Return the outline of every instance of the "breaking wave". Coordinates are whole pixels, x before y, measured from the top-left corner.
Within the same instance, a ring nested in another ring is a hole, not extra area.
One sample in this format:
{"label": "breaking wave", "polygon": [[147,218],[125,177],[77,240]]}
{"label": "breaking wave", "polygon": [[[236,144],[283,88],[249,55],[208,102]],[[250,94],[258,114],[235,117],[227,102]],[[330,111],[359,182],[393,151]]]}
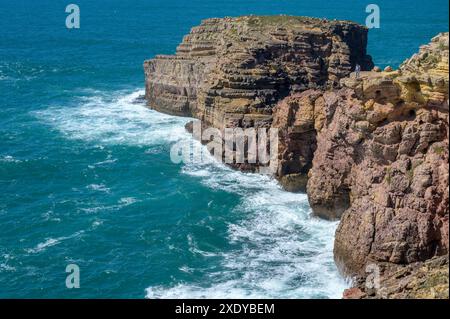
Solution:
{"label": "breaking wave", "polygon": [[339,275],[333,260],[333,249],[334,235],[337,223],[319,219],[312,216],[306,195],[290,193],[281,189],[277,182],[267,176],[237,172],[217,162],[212,164],[189,164],[183,167],[183,173],[200,179],[201,183],[213,189],[220,190],[240,195],[241,201],[232,211],[243,216],[239,223],[229,223],[227,240],[240,248],[221,253],[223,271],[210,273],[206,281],[195,283],[181,283],[171,287],[161,286],[147,288],[147,298],[340,298],[347,284]]}
{"label": "breaking wave", "polygon": [[161,145],[177,141],[183,136],[188,137],[183,126],[189,119],[170,116],[149,109],[141,102],[136,102],[144,93],[143,89],[129,93],[112,96],[102,92],[95,92],[96,94],[82,99],[76,107],[57,106],[49,108],[43,111],[36,112],[37,117],[53,126],[63,134],[66,138],[111,145],[129,145],[138,146]]}

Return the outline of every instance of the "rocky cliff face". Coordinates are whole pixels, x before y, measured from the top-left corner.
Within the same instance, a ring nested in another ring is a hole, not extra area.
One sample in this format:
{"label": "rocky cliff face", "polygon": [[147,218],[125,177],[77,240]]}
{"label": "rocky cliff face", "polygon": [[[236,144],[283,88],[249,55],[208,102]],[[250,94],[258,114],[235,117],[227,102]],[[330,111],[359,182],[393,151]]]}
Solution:
{"label": "rocky cliff face", "polygon": [[428,259],[436,255],[448,254],[448,208],[449,202],[448,139],[449,129],[448,106],[448,33],[435,37],[429,45],[422,47],[420,53],[404,63],[397,72],[365,72],[360,79],[347,78],[342,80],[343,89],[322,95],[326,102],[325,123],[317,136],[317,146],[308,183],[308,193],[312,209],[321,216],[342,218],[336,234],[335,247],[335,258],[347,273],[359,273],[370,262],[389,262],[397,264],[405,264]]}
{"label": "rocky cliff face", "polygon": [[[376,72],[362,72],[359,79],[349,73],[357,62],[369,71],[373,65],[366,53],[367,29],[349,22],[278,16],[274,17],[248,17],[205,20],[185,37],[175,56],[160,56],[145,62],[146,96],[150,107],[167,113],[197,117],[206,125],[222,129],[226,127],[270,127],[279,129],[278,167],[275,175],[288,191],[306,191],[314,214],[327,219],[342,219],[335,237],[335,260],[345,274],[358,277],[359,283],[364,282],[366,265],[380,265],[384,284],[392,287],[396,273],[408,265],[415,265],[410,272],[426,277],[422,264],[430,268],[448,266],[448,257],[436,262],[428,262],[442,256],[448,256],[448,206],[449,202],[448,165],[449,108],[448,103],[448,33],[437,36],[396,71]],[[383,296],[366,292],[360,285],[347,296]],[[415,296],[392,288],[387,297]],[[421,281],[409,280],[409,285],[432,285],[426,278]],[[416,287],[419,295],[427,292]],[[249,166],[237,166],[245,170]]]}
{"label": "rocky cliff face", "polygon": [[[421,47],[420,52],[402,64],[398,70],[393,72],[363,72],[360,78],[350,77],[341,79],[341,89],[328,91],[310,90],[288,97],[276,107],[274,119],[281,118],[286,114],[290,114],[291,121],[285,121],[289,130],[311,127],[317,132],[315,150],[307,184],[308,197],[313,211],[323,218],[342,218],[337,230],[334,249],[336,262],[346,274],[364,277],[367,265],[406,265],[425,261],[437,256],[448,256],[449,244],[449,180],[448,151],[449,123],[448,88],[449,84],[448,65],[448,33],[435,37],[430,44]],[[300,155],[295,144],[288,144],[290,148]],[[308,152],[310,147],[304,144],[299,149]],[[408,296],[398,291],[391,296]],[[387,275],[383,279],[387,282],[394,280]]]}
{"label": "rocky cliff face", "polygon": [[200,26],[192,28],[191,33],[184,37],[183,42],[178,46],[176,55],[168,56],[158,56],[144,63],[146,79],[146,97],[150,107],[168,113],[179,115],[190,115],[202,120],[205,124],[220,128],[234,126],[253,126],[264,125],[272,121],[272,109],[279,100],[294,92],[299,92],[309,88],[326,88],[338,85],[340,79],[348,75],[357,62],[369,70],[372,66],[371,58],[366,55],[367,29],[351,22],[331,21],[302,17],[276,16],[258,17],[248,16],[246,17],[204,20]]}

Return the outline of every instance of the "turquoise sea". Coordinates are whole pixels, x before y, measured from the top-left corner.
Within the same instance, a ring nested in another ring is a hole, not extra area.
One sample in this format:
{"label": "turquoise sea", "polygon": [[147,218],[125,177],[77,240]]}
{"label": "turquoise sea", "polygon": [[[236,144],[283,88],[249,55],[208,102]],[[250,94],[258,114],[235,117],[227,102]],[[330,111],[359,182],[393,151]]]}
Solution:
{"label": "turquoise sea", "polygon": [[[159,114],[133,101],[144,91],[143,60],[160,53],[172,54],[184,35],[204,18],[257,14],[290,14],[353,20],[363,24],[366,17],[365,6],[374,1],[350,0],[244,0],[136,0],[120,1],[0,0],[0,298],[163,298],[172,297],[339,298],[347,283],[338,275],[332,253],[334,232],[337,224],[311,217],[306,195],[286,193],[269,177],[237,172],[215,162],[200,164],[172,164],[168,153],[172,144],[189,137],[183,127],[188,119]],[[369,51],[377,65],[396,67],[438,32],[448,31],[448,2],[444,0],[376,0],[381,9],[381,28],[369,31]],[[65,27],[65,6],[72,2],[81,8],[81,29],[70,30]],[[80,289],[66,289],[67,264],[77,264],[80,269]]]}

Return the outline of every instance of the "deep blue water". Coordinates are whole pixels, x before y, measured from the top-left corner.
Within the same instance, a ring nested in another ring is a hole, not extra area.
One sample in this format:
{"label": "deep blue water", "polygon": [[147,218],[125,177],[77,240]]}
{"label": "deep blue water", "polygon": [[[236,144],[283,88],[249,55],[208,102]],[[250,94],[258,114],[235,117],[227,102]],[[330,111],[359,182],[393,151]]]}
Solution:
{"label": "deep blue water", "polygon": [[[336,224],[311,217],[306,195],[283,192],[275,182],[267,177],[236,172],[216,163],[192,164],[173,164],[168,153],[172,144],[189,137],[182,128],[187,119],[162,115],[131,102],[143,91],[142,61],[159,53],[173,53],[182,36],[203,18],[256,14],[290,14],[365,21],[365,7],[370,1],[281,0],[275,1],[256,0],[200,1],[163,0],[96,1],[74,0],[81,8],[81,29],[69,30],[65,28],[65,7],[70,1],[48,0],[0,0],[0,297],[107,297],[252,297],[327,298],[339,297],[346,284],[338,275],[332,257],[333,238]],[[369,32],[369,51],[376,64],[397,66],[437,33],[448,30],[448,2],[444,0],[377,0],[381,10],[381,28]],[[67,289],[65,267],[73,262],[81,268],[80,289]]]}

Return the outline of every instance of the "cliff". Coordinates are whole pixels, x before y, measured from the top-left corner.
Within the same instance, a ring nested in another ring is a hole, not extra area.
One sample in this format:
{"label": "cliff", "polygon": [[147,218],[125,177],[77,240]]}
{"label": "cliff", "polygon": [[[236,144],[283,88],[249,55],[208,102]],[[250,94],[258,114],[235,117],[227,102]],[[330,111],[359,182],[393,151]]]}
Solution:
{"label": "cliff", "polygon": [[372,67],[371,59],[366,55],[367,29],[351,22],[331,21],[302,17],[278,16],[257,17],[251,16],[237,18],[209,19],[202,21],[201,25],[193,28],[178,47],[175,56],[158,56],[143,63],[146,77],[146,97],[151,108],[171,114],[193,116],[212,126],[221,127],[232,125],[252,125],[256,122],[271,121],[272,109],[279,100],[294,92],[299,92],[309,88],[323,88],[337,86],[340,79],[348,75],[357,62],[368,69]]}
{"label": "cliff", "polygon": [[[314,214],[327,219],[342,219],[335,236],[335,260],[343,273],[354,278],[357,287],[346,293],[346,297],[411,297],[428,294],[433,282],[449,287],[441,270],[448,264],[448,122],[448,33],[439,35],[395,71],[388,69],[384,72],[366,71],[357,79],[351,72],[357,62],[365,70],[372,70],[371,58],[366,54],[367,28],[345,21],[329,21],[300,17],[275,16],[271,17],[246,17],[205,20],[185,37],[173,56],[159,56],[144,63],[146,79],[146,98],[150,107],[171,114],[192,116],[201,120],[204,125],[222,129],[232,127],[276,128],[279,132],[278,159],[275,176],[288,191],[306,191]],[[365,284],[367,266],[379,266],[382,284],[392,288],[383,294],[366,291]],[[403,270],[410,275],[404,276],[412,288],[392,289],[397,273]],[[423,267],[437,270],[440,280],[429,281]],[[251,170],[257,164],[237,165],[238,168]],[[405,290],[418,291],[408,295]]]}
{"label": "cliff", "polygon": [[[393,279],[388,275],[407,265],[415,264],[415,269],[421,269],[421,262],[442,256],[439,273],[448,266],[449,236],[449,180],[448,154],[449,120],[448,91],[449,87],[448,60],[448,32],[433,38],[430,44],[421,47],[420,52],[403,63],[397,71],[379,72],[363,72],[358,79],[353,76],[342,79],[338,90],[310,90],[288,97],[276,107],[274,118],[285,118],[284,114],[290,114],[291,121],[287,121],[287,129],[292,130],[298,127],[314,127],[317,145],[313,155],[312,168],[308,171],[307,191],[309,200],[314,213],[325,218],[341,218],[336,234],[334,251],[336,263],[345,274],[364,279],[367,275],[366,270],[373,265],[391,265],[380,268],[383,283],[392,285]],[[386,294],[391,297],[413,297],[402,290]],[[417,288],[418,281],[412,281],[413,275],[402,280],[412,282],[407,290]],[[427,267],[432,267],[437,263],[426,263]],[[302,144],[301,149],[309,149],[308,145]],[[447,294],[448,298],[448,274],[447,270]],[[293,144],[291,140],[284,144]],[[426,294],[422,289],[420,294]]]}

